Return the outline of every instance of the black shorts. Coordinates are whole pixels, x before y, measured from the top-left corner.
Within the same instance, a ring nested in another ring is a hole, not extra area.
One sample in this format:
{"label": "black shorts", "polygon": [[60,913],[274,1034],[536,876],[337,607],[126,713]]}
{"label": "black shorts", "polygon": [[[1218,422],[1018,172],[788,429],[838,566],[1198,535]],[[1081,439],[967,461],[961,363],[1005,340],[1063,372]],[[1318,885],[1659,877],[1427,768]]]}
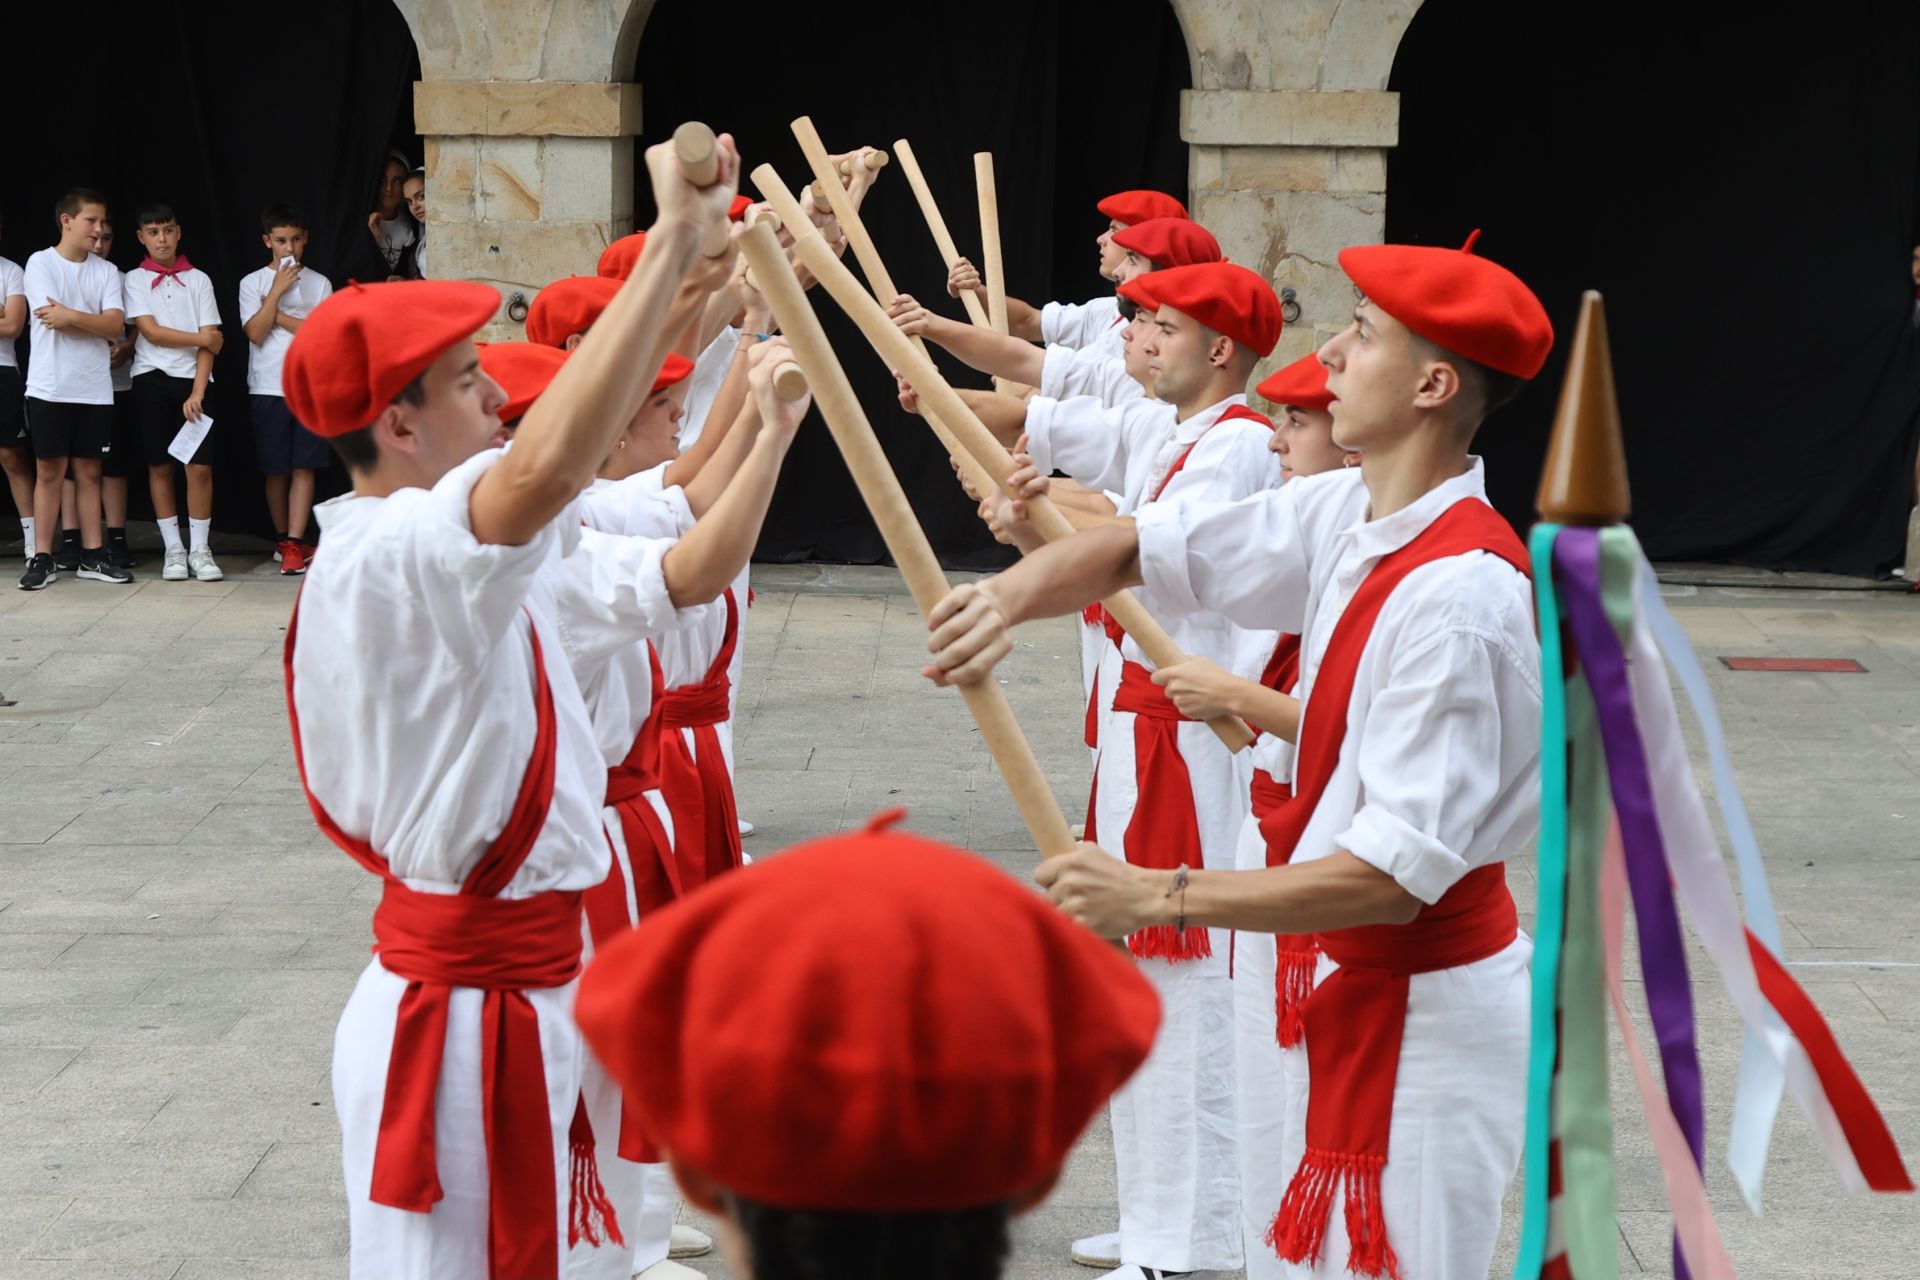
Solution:
{"label": "black shorts", "polygon": [[125,479],[140,469],[141,438],[133,391],[116,390],[114,394],[113,415],[108,449],[103,456],[103,476]]}
{"label": "black shorts", "polygon": [[[168,448],[184,424],[183,407],[192,394],[194,379],[169,375],[157,370],[149,370],[133,377],[131,395],[141,437],[144,460],[149,467],[166,465],[179,461],[168,453]],[[196,464],[211,464],[213,436],[209,433],[190,460]]]}
{"label": "black shorts", "polygon": [[23,380],[19,370],[13,367],[0,367],[0,448],[26,448],[29,440],[23,408]]}
{"label": "black shorts", "polygon": [[64,458],[101,458],[107,453],[111,440],[114,422],[114,406],[47,401],[28,396],[24,403],[34,454],[41,459]]}
{"label": "black shorts", "polygon": [[283,397],[253,393],[250,397],[250,411],[255,437],[258,468],[263,476],[287,475],[295,469],[320,470],[326,468],[332,451],[325,441],[308,430],[297,421]]}

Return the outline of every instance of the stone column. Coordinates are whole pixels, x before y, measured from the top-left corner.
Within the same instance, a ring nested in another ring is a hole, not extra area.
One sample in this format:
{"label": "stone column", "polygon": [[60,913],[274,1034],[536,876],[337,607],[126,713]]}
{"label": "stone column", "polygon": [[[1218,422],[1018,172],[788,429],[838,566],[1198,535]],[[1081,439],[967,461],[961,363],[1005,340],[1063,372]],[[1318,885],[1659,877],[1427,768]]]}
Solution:
{"label": "stone column", "polygon": [[420,49],[423,80],[415,85],[415,123],[424,140],[428,187],[429,268],[436,277],[473,279],[496,286],[503,294],[503,309],[482,336],[499,340],[523,337],[522,325],[507,315],[515,295],[528,302],[544,284],[567,275],[592,273],[602,247],[632,228],[635,138],[641,127],[640,86],[629,82],[640,32],[652,0],[396,0]]}
{"label": "stone column", "polygon": [[1349,322],[1354,294],[1337,263],[1337,252],[1348,245],[1380,241],[1384,234],[1387,150],[1397,141],[1398,98],[1385,90],[1395,51],[1420,0],[1294,0],[1286,5],[1250,0],[1173,0],[1190,48],[1195,88],[1182,96],[1181,133],[1190,146],[1190,203],[1195,217],[1214,231],[1231,259],[1266,274],[1278,290],[1292,290],[1300,318],[1289,320],[1280,345],[1262,371],[1297,359]]}

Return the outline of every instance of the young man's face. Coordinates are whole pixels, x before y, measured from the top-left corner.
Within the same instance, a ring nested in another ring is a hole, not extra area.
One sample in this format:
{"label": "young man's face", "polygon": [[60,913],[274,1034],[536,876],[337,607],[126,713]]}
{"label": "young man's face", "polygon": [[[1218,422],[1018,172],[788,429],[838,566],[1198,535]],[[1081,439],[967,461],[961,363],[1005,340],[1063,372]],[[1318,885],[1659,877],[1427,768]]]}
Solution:
{"label": "young man's face", "polygon": [[1332,442],[1333,420],[1330,412],[1284,404],[1269,441],[1269,448],[1280,460],[1283,482],[1302,475],[1312,475],[1346,466],[1347,452]]}
{"label": "young man's face", "polygon": [[1142,386],[1149,397],[1155,397],[1155,383],[1145,351],[1149,339],[1155,331],[1154,312],[1141,307],[1123,330],[1123,360],[1126,373]]}
{"label": "young man's face", "polygon": [[263,236],[263,242],[269,250],[272,260],[276,265],[283,257],[292,256],[297,262],[302,261],[308,238],[305,229],[292,226],[275,226]]}
{"label": "young man's face", "polygon": [[1201,390],[1212,373],[1211,354],[1221,336],[1172,307],[1162,305],[1154,315],[1153,325],[1145,341],[1144,350],[1157,399],[1178,405]]}
{"label": "young man's face", "polygon": [[1122,230],[1128,225],[1115,220],[1110,220],[1108,228],[1098,236],[1096,242],[1099,254],[1098,269],[1103,278],[1114,279],[1122,257],[1126,251],[1112,243],[1112,237],[1115,232]]}
{"label": "young man's face", "polygon": [[104,205],[97,203],[83,203],[75,213],[61,215],[62,243],[94,249],[97,240],[104,234],[110,243],[111,232],[107,224],[107,212]]}
{"label": "young man's face", "polygon": [[181,237],[181,229],[176,221],[170,221],[142,224],[135,233],[149,256],[163,265],[171,265],[177,253]]}
{"label": "young man's face", "polygon": [[1408,421],[1425,375],[1421,355],[1410,329],[1364,298],[1354,308],[1352,324],[1322,345],[1317,355],[1328,370],[1327,389],[1335,398],[1331,408],[1334,442],[1348,450],[1363,450],[1394,435],[1396,428]]}
{"label": "young man's face", "polygon": [[1121,249],[1122,256],[1110,277],[1118,284],[1123,284],[1149,273],[1155,269],[1153,263],[1131,250]]}
{"label": "young man's face", "polygon": [[636,454],[632,460],[638,470],[646,470],[678,457],[677,427],[684,414],[672,388],[650,395],[637,413],[627,432],[627,450]]}
{"label": "young man's face", "polygon": [[471,338],[463,340],[438,357],[423,376],[424,402],[418,406],[398,404],[403,422],[413,431],[415,460],[436,479],[490,446],[500,429],[499,410],[507,403],[507,394],[480,368],[478,351]]}
{"label": "young man's face", "polygon": [[406,171],[397,160],[390,160],[386,163],[377,191],[376,199],[380,212],[389,217],[396,213],[402,201],[402,189]]}
{"label": "young man's face", "polygon": [[103,221],[91,239],[89,246],[90,251],[99,257],[106,258],[110,257],[111,252],[114,241],[114,234],[111,224]]}
{"label": "young man's face", "polygon": [[418,222],[424,222],[426,214],[425,180],[418,176],[411,176],[403,183],[403,194],[411,216]]}

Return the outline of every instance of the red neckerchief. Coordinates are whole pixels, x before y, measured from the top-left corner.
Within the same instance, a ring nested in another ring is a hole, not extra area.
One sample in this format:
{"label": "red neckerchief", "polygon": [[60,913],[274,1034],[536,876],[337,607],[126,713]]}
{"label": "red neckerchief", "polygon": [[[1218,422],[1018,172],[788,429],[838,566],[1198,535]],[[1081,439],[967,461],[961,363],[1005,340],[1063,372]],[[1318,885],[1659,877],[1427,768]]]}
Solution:
{"label": "red neckerchief", "polygon": [[154,277],[150,284],[150,289],[157,289],[165,279],[183,277],[185,273],[194,269],[190,261],[183,254],[177,255],[172,266],[163,266],[150,256],[143,257],[139,267],[153,273]]}

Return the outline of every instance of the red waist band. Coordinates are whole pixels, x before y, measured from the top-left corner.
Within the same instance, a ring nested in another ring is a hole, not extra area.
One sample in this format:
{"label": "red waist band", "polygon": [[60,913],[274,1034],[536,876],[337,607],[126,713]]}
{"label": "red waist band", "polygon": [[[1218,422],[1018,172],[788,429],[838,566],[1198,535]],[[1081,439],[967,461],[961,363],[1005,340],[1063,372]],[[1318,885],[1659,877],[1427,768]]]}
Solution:
{"label": "red waist band", "polygon": [[669,729],[692,728],[723,723],[729,718],[729,698],[731,682],[723,668],[713,676],[699,683],[668,690],[662,697],[660,721],[663,727]]}
{"label": "red waist band", "polygon": [[1494,863],[1469,872],[1435,903],[1427,906],[1408,924],[1360,926],[1317,934],[1321,949],[1342,968],[1408,975],[1454,968],[1497,954],[1517,937],[1517,913],[1505,879],[1504,863]]}

